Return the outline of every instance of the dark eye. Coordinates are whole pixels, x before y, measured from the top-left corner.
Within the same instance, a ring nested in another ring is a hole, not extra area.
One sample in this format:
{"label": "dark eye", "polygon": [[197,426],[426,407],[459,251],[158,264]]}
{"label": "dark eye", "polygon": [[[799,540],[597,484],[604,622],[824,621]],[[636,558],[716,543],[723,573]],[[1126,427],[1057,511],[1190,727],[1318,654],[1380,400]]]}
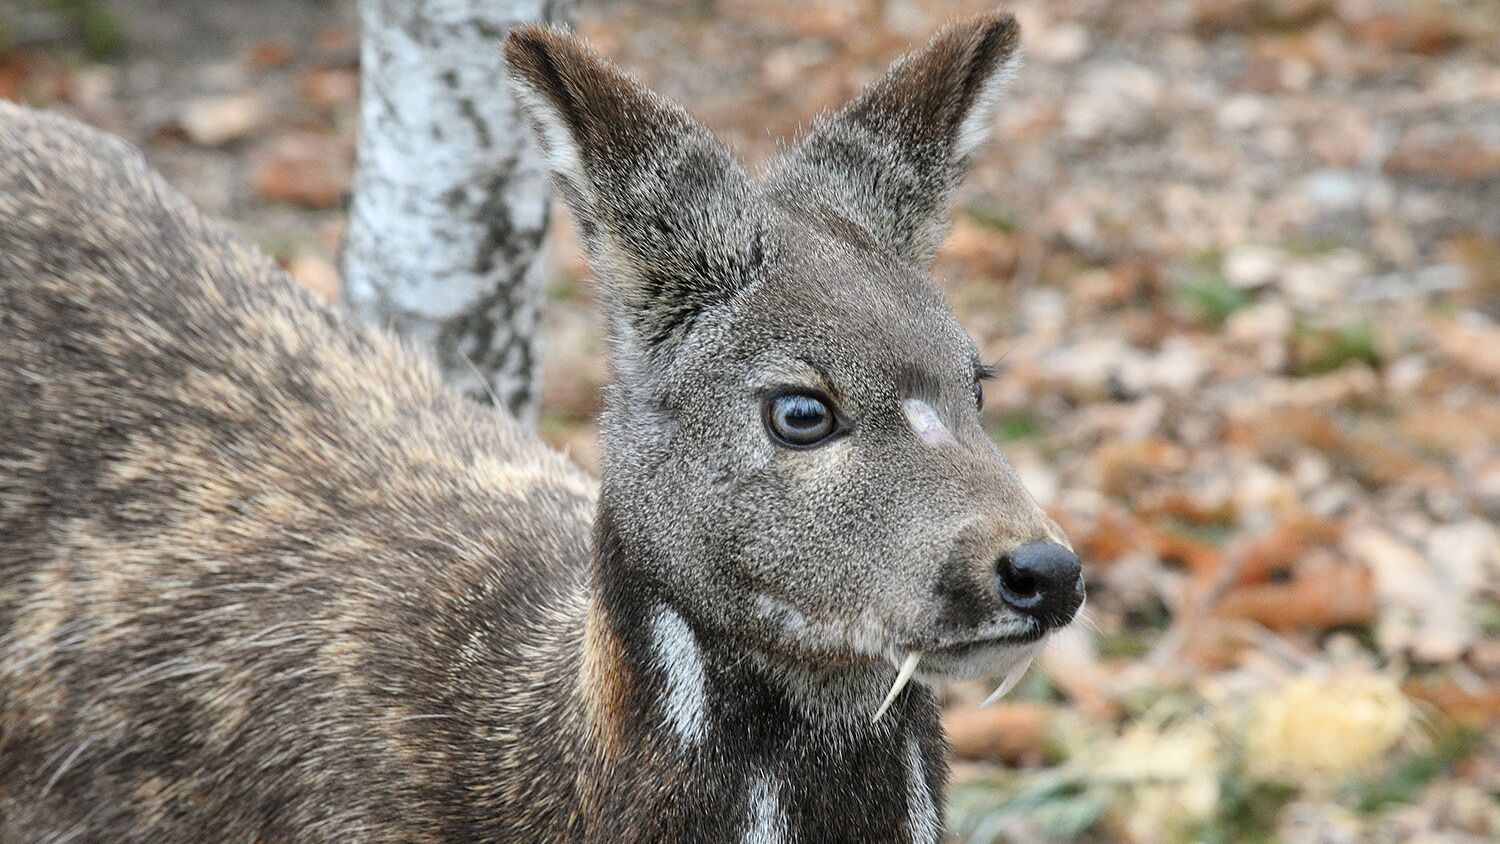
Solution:
{"label": "dark eye", "polygon": [[784,444],[795,447],[807,447],[815,445],[833,435],[838,427],[835,415],[825,401],[815,396],[801,393],[787,393],[776,396],[769,401],[766,407],[766,424],[773,436]]}
{"label": "dark eye", "polygon": [[974,373],[975,377],[972,387],[972,392],[976,408],[982,411],[984,405],[983,382],[992,379],[996,376],[996,371],[993,366],[981,363],[976,360]]}

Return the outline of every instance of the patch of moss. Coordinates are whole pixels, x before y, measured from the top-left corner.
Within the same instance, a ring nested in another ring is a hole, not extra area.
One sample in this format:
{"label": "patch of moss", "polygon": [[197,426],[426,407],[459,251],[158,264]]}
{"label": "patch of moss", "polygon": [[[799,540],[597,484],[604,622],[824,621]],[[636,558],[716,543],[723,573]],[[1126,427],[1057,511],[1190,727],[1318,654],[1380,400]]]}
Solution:
{"label": "patch of moss", "polygon": [[1034,415],[1027,411],[1017,411],[1002,415],[990,421],[987,427],[991,437],[999,442],[1013,442],[1037,438],[1042,432],[1041,422]]}
{"label": "patch of moss", "polygon": [[1291,239],[1282,244],[1286,251],[1293,256],[1304,257],[1318,257],[1325,256],[1346,248],[1347,244],[1341,241],[1329,238],[1307,238],[1303,239]]}
{"label": "patch of moss", "polygon": [[[51,14],[68,33],[69,41],[67,47],[89,61],[103,61],[117,54],[124,42],[124,30],[120,16],[102,0],[34,0],[30,5]],[[5,44],[5,21],[0,18],[0,47]]]}
{"label": "patch of moss", "polygon": [[1219,273],[1198,273],[1193,279],[1175,290],[1175,299],[1188,310],[1195,321],[1208,327],[1218,328],[1234,313],[1254,303],[1251,294],[1232,285]]}
{"label": "patch of moss", "polygon": [[1225,256],[1223,248],[1214,246],[1196,248],[1190,252],[1187,257],[1188,264],[1197,270],[1206,273],[1217,272],[1218,268],[1222,266]]}
{"label": "patch of moss", "polygon": [[559,273],[551,279],[545,290],[546,297],[549,302],[570,301],[578,299],[581,294],[581,287],[577,279],[565,273]]}
{"label": "patch of moss", "polygon": [[1359,362],[1374,367],[1379,365],[1382,359],[1373,325],[1364,319],[1331,328],[1314,327],[1302,324],[1293,327],[1290,372],[1295,376],[1310,376],[1324,374],[1340,369],[1349,364]]}
{"label": "patch of moss", "polygon": [[1223,547],[1237,532],[1237,527],[1232,520],[1203,522],[1174,518],[1169,520],[1166,529],[1173,533],[1216,547]]}
{"label": "patch of moss", "polygon": [[74,5],[80,7],[77,19],[85,56],[93,61],[101,61],[118,53],[123,43],[123,29],[121,19],[102,3],[85,0],[75,0]]}
{"label": "patch of moss", "polygon": [[1487,636],[1500,637],[1500,607],[1492,604],[1482,604],[1474,609],[1474,616],[1481,632]]}
{"label": "patch of moss", "polygon": [[963,212],[969,219],[982,226],[1009,235],[1016,233],[1021,227],[1020,219],[1014,215],[1001,211],[970,206],[964,208]]}
{"label": "patch of moss", "polygon": [[1150,637],[1137,631],[1127,629],[1114,633],[1101,633],[1096,638],[1096,645],[1099,655],[1105,659],[1140,659],[1149,654],[1155,637]]}
{"label": "patch of moss", "polygon": [[237,234],[254,245],[277,261],[288,261],[301,250],[302,244],[298,239],[283,232],[241,224],[230,224]]}
{"label": "patch of moss", "polygon": [[1422,789],[1437,777],[1447,774],[1457,765],[1480,749],[1483,742],[1483,731],[1474,727],[1461,727],[1444,731],[1438,735],[1431,750],[1408,759],[1377,777],[1355,784],[1352,790],[1355,804],[1361,812],[1372,813],[1391,805],[1409,805],[1415,803]]}
{"label": "patch of moss", "polygon": [[549,442],[558,442],[564,440],[567,436],[578,423],[571,415],[553,408],[543,407],[538,411],[537,427],[538,433]]}
{"label": "patch of moss", "polygon": [[1254,781],[1232,770],[1220,778],[1219,816],[1188,831],[1187,840],[1209,844],[1257,844],[1276,840],[1277,819],[1283,809],[1296,793],[1293,788]]}
{"label": "patch of moss", "polygon": [[1020,779],[1002,775],[955,788],[950,799],[951,828],[962,840],[974,844],[983,844],[1008,840],[1007,829],[1017,822],[1023,822],[1037,833],[1050,840],[1070,840],[1086,833],[1098,823],[1110,805],[1110,791],[1093,785],[1078,776],[1051,774]]}

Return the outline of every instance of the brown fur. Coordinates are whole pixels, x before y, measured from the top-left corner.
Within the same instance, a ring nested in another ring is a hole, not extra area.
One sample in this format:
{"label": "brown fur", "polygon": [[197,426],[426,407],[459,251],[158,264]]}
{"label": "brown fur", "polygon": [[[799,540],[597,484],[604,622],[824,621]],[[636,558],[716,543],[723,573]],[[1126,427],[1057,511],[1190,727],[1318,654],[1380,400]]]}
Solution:
{"label": "brown fur", "polygon": [[[477,711],[522,706],[528,692],[511,687],[474,689],[488,629],[507,607],[567,635],[580,607],[595,485],[571,464],[524,434],[507,418],[450,394],[421,357],[316,305],[264,257],[197,213],[122,144],[64,120],[0,105],[0,510],[0,841],[27,841],[40,830],[112,829],[111,818],[131,817],[140,841],[205,840],[205,836],[409,840],[446,837],[429,808],[482,786],[455,776]],[[524,576],[498,583],[494,562],[503,556]]]}

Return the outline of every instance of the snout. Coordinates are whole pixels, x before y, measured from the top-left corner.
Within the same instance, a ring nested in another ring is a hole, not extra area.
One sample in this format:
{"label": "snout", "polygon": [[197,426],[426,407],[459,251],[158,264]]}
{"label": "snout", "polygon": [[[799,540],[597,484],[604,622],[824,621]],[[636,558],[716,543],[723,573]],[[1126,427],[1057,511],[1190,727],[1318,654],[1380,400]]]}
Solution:
{"label": "snout", "polygon": [[1076,554],[1060,544],[1049,541],[1036,541],[1021,546],[1001,556],[995,566],[994,582],[1000,598],[1006,605],[1050,628],[1066,625],[1071,621],[1081,605],[1085,595],[1080,561]]}

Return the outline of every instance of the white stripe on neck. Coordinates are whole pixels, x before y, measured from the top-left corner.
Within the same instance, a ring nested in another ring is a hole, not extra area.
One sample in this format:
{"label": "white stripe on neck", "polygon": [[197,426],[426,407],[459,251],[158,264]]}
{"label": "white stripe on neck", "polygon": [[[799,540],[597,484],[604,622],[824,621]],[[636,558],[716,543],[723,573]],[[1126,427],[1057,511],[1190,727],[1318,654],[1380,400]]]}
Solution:
{"label": "white stripe on neck", "polygon": [[928,786],[921,748],[917,739],[912,737],[908,742],[907,763],[907,777],[908,828],[912,844],[937,844],[940,834],[938,813],[931,791]]}
{"label": "white stripe on neck", "polygon": [[693,631],[679,614],[666,606],[661,606],[652,620],[652,632],[657,663],[665,678],[665,693],[662,704],[667,725],[674,731],[685,746],[693,746],[702,742],[706,734],[706,679],[702,655]]}
{"label": "white stripe on neck", "polygon": [[749,817],[743,844],[782,844],[787,838],[787,822],[778,794],[778,783],[768,773],[761,772],[752,779],[748,796]]}

